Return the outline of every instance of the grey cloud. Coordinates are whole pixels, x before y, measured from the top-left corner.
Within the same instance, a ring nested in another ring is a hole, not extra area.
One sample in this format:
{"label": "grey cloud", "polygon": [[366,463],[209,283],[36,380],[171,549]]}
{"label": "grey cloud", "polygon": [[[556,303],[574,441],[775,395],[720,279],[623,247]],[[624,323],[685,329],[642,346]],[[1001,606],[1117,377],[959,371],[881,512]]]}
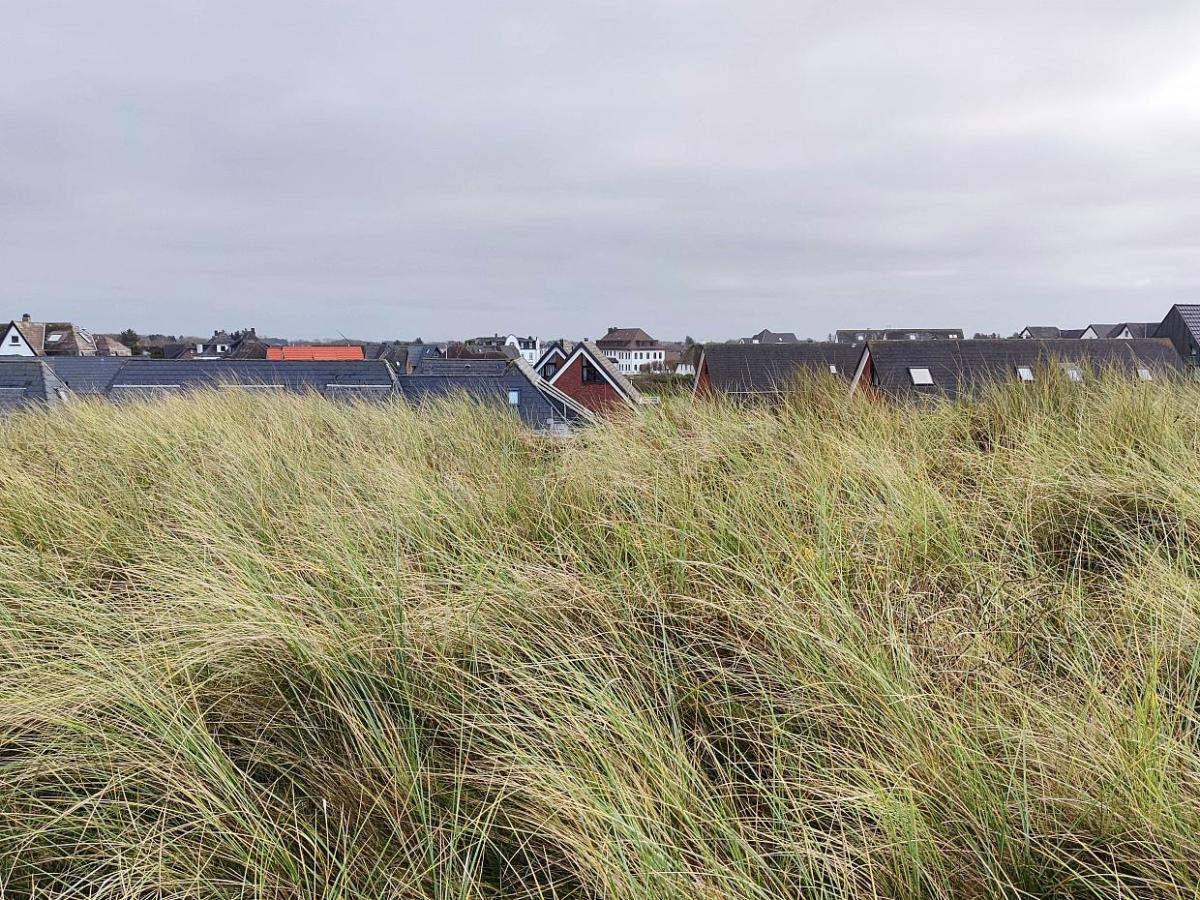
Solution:
{"label": "grey cloud", "polygon": [[1194,60],[1200,10],[1185,2],[844,3],[690,0],[405,4],[368,0],[235,3],[228,0],[110,0],[106,3],[0,1],[0,267],[0,297],[11,311],[80,320],[94,328],[193,331],[243,324],[290,335],[447,336],[504,329],[584,336],[619,320],[665,336],[726,337],[771,327],[820,337],[840,325],[927,323],[1009,332],[1032,320],[1066,324],[1154,318],[1170,303],[1198,297],[1200,237],[1200,66]]}

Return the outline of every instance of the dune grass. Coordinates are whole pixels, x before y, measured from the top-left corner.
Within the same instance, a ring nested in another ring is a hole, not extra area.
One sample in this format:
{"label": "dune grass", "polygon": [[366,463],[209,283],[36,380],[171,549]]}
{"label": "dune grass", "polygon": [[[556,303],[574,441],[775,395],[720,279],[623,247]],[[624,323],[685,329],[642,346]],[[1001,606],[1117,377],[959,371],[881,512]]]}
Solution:
{"label": "dune grass", "polygon": [[1007,386],[975,403],[900,408],[814,387],[775,411],[673,401],[558,442],[532,437],[500,413],[452,402],[419,411],[232,392],[115,407],[92,401],[0,422],[0,896],[7,898],[337,898],[1200,897],[1200,388],[1110,381]]}

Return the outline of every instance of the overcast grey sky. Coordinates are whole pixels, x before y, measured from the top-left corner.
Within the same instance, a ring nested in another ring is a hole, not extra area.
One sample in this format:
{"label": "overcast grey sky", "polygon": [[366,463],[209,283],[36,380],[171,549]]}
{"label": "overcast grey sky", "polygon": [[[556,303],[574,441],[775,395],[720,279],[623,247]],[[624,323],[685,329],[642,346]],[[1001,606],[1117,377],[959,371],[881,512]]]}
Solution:
{"label": "overcast grey sky", "polygon": [[884,2],[777,0],[442,0],[436,3],[334,0],[0,0],[0,315],[74,319],[91,328],[200,333],[246,325],[288,336],[446,337],[514,330],[548,335],[595,336],[610,324],[641,325],[659,337],[724,338],[769,328],[820,337],[838,326],[941,325],[1008,333],[1026,324],[1159,319],[1171,303],[1200,298],[1200,3],[1123,0]]}

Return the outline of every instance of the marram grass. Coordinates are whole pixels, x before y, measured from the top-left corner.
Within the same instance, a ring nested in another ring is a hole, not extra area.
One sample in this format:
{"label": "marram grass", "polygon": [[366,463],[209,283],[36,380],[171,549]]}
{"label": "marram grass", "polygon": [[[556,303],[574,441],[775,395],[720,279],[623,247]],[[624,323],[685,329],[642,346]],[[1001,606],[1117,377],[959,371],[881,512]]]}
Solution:
{"label": "marram grass", "polygon": [[0,897],[13,898],[764,898],[1200,897],[1200,388],[1112,381],[1005,386],[975,405],[893,406],[814,387],[775,411],[673,401],[557,441],[531,437],[503,415],[457,402],[413,410],[231,392],[117,407],[93,401],[0,422]]}

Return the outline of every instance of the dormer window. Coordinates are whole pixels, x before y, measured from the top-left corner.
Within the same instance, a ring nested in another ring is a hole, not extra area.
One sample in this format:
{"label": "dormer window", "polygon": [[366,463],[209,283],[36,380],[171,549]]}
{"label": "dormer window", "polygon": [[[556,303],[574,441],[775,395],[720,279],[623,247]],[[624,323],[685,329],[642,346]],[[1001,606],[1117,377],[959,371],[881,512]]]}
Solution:
{"label": "dormer window", "polygon": [[229,345],[220,343],[216,345],[216,352],[221,353],[229,352]]}
{"label": "dormer window", "polygon": [[1016,371],[1018,378],[1023,382],[1032,382],[1034,379],[1032,368],[1027,366],[1017,366]]}
{"label": "dormer window", "polygon": [[908,370],[912,384],[918,386],[924,386],[933,385],[934,381],[930,369],[925,367],[910,367]]}

